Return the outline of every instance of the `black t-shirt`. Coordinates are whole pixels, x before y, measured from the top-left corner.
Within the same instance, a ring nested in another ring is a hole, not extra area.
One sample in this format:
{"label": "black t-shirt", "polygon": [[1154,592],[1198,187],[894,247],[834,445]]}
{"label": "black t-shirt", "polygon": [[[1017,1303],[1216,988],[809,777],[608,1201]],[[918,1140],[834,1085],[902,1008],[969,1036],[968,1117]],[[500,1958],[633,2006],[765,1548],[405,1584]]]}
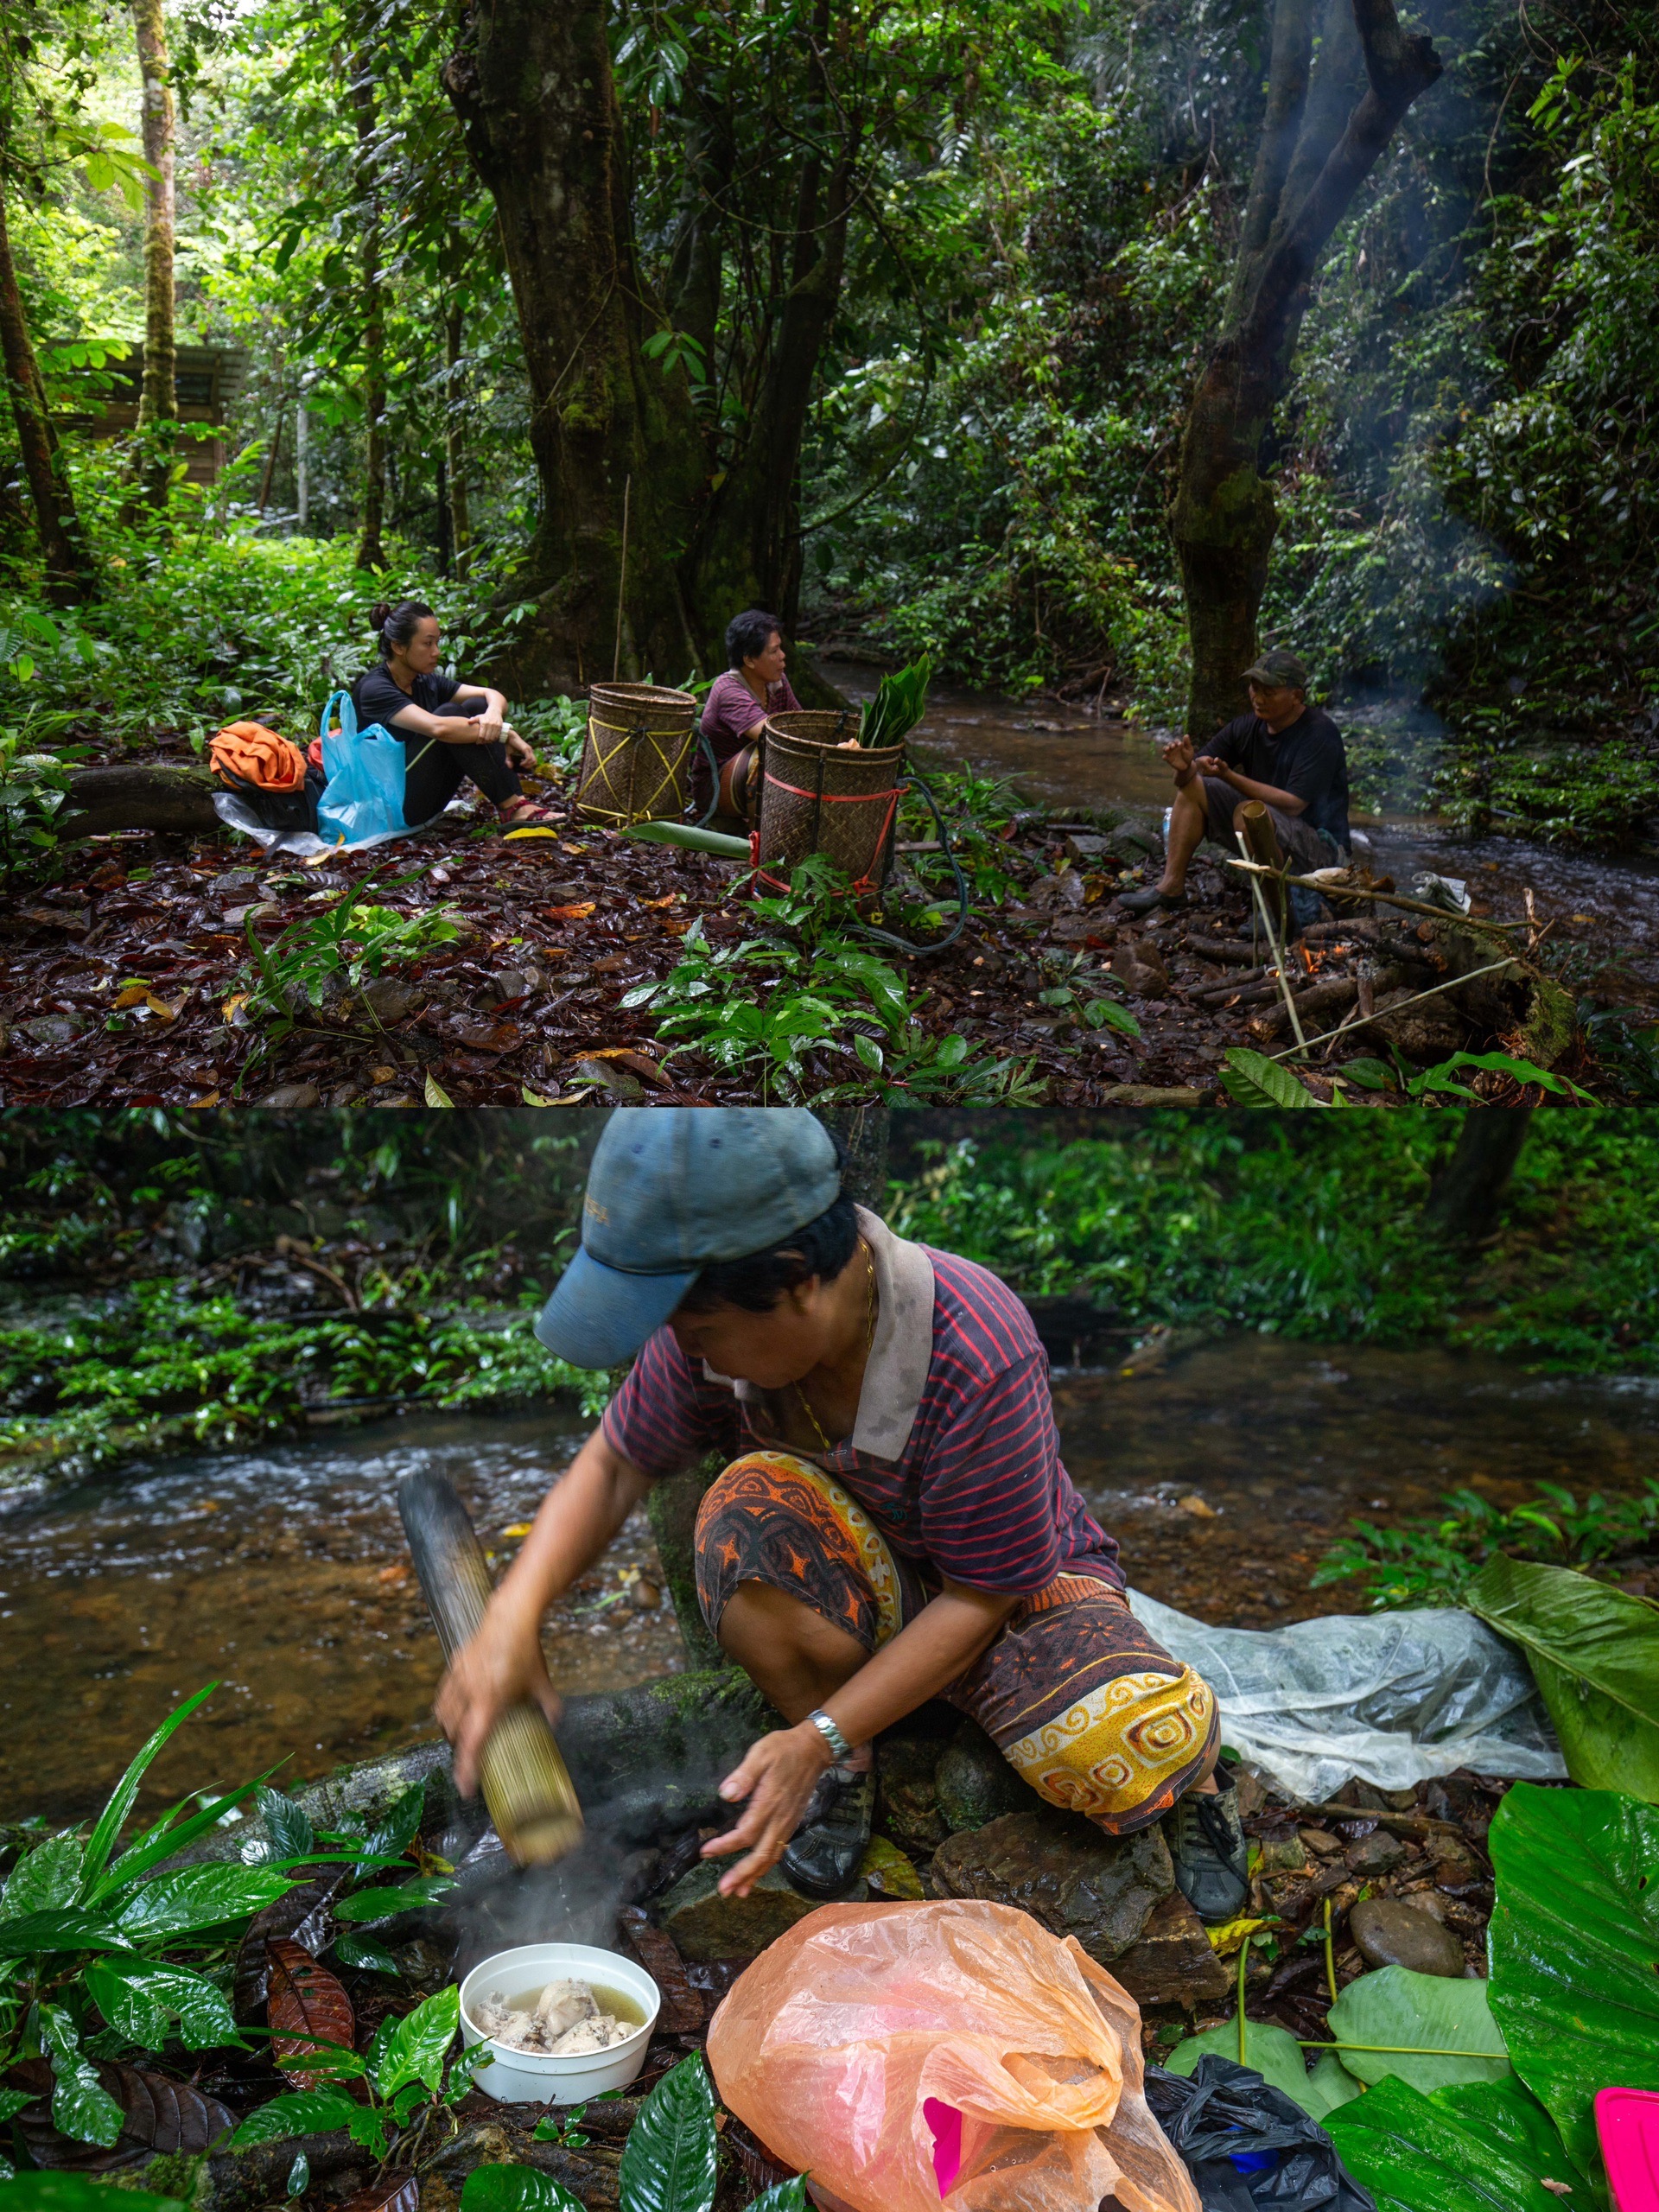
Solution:
{"label": "black t-shirt", "polygon": [[395,728],[395,716],[411,704],[435,715],[447,711],[467,716],[484,710],[486,703],[481,695],[470,695],[456,702],[461,688],[455,679],[435,672],[416,676],[410,693],[404,693],[383,662],[366,670],[353,687],[353,700],[360,727],[378,723],[402,737],[410,734]]}
{"label": "black t-shirt", "polygon": [[1318,708],[1306,708],[1300,716],[1275,736],[1254,712],[1230,721],[1208,743],[1195,746],[1251,779],[1287,791],[1304,802],[1302,818],[1325,834],[1345,853],[1349,849],[1348,780],[1344,746],[1332,718]]}

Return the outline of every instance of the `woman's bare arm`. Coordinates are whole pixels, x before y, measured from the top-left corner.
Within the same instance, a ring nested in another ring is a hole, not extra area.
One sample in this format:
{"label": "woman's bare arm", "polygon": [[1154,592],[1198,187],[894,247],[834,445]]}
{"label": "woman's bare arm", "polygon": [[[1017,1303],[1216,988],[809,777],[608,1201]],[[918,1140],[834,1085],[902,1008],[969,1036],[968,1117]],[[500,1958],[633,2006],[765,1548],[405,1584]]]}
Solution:
{"label": "woman's bare arm", "polygon": [[435,1705],[435,1714],[454,1747],[454,1778],[463,1796],[476,1787],[479,1753],[504,1709],[524,1699],[538,1702],[555,1722],[560,1704],[548,1677],[538,1637],[546,1608],[599,1558],[650,1486],[649,1478],[609,1445],[601,1430],[594,1430],[544,1499],[516,1560],[493,1593],[478,1632],[454,1657],[440,1686]]}

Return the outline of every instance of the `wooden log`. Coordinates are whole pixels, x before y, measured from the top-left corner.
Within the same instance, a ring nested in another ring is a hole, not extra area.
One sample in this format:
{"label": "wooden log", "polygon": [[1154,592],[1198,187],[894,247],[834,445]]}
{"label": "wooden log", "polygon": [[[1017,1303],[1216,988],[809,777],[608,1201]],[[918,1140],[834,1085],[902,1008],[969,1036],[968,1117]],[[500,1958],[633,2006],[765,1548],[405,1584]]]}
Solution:
{"label": "wooden log", "polygon": [[1247,942],[1236,940],[1211,940],[1189,933],[1185,941],[1185,950],[1198,957],[1220,963],[1254,967],[1259,957],[1257,950]]}
{"label": "wooden log", "polygon": [[74,839],[126,830],[168,830],[190,832],[215,830],[221,825],[213,805],[213,785],[210,771],[197,763],[150,763],[85,767],[72,771],[67,795],[54,824],[60,837]]}
{"label": "wooden log", "polygon": [[[1305,1019],[1329,1014],[1354,1003],[1357,994],[1357,980],[1352,976],[1322,979],[1294,996],[1297,1013]],[[1282,1034],[1288,1027],[1288,1013],[1282,1004],[1252,1020],[1249,1025],[1252,1033],[1267,1039]]]}
{"label": "wooden log", "polygon": [[[1281,871],[1287,866],[1268,807],[1262,801],[1247,801],[1240,810],[1240,828],[1251,858],[1265,868]],[[1287,932],[1287,896],[1282,882],[1263,887],[1272,912],[1274,922],[1282,939]]]}

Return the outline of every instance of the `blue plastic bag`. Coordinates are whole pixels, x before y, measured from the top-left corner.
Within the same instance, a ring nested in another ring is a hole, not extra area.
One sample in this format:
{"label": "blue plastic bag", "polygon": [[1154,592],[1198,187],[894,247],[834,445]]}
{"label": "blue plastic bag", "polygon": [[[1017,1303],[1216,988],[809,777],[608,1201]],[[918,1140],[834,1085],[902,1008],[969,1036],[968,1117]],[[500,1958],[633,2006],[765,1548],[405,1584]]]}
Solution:
{"label": "blue plastic bag", "polygon": [[[321,713],[320,733],[327,784],[318,804],[318,834],[329,844],[359,845],[374,838],[400,834],[409,829],[404,813],[406,763],[405,747],[397,735],[378,723],[359,730],[352,695],[344,690],[331,696]],[[337,710],[340,725],[338,733],[330,732],[330,721]]]}

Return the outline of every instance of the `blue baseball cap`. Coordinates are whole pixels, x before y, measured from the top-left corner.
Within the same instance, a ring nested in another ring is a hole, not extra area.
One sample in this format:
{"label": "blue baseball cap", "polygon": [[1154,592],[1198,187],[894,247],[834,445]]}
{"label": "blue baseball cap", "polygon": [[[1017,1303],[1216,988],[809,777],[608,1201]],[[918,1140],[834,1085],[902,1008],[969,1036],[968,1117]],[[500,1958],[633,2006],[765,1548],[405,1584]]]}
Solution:
{"label": "blue baseball cap", "polygon": [[825,1127],[806,1109],[615,1109],[602,1132],[590,1166],[584,1200],[581,1247],[535,1324],[535,1335],[546,1348],[578,1368],[604,1369],[632,1357],[675,1309],[705,1266],[774,1247],[826,1211],[841,1193],[841,1172],[836,1144]]}

